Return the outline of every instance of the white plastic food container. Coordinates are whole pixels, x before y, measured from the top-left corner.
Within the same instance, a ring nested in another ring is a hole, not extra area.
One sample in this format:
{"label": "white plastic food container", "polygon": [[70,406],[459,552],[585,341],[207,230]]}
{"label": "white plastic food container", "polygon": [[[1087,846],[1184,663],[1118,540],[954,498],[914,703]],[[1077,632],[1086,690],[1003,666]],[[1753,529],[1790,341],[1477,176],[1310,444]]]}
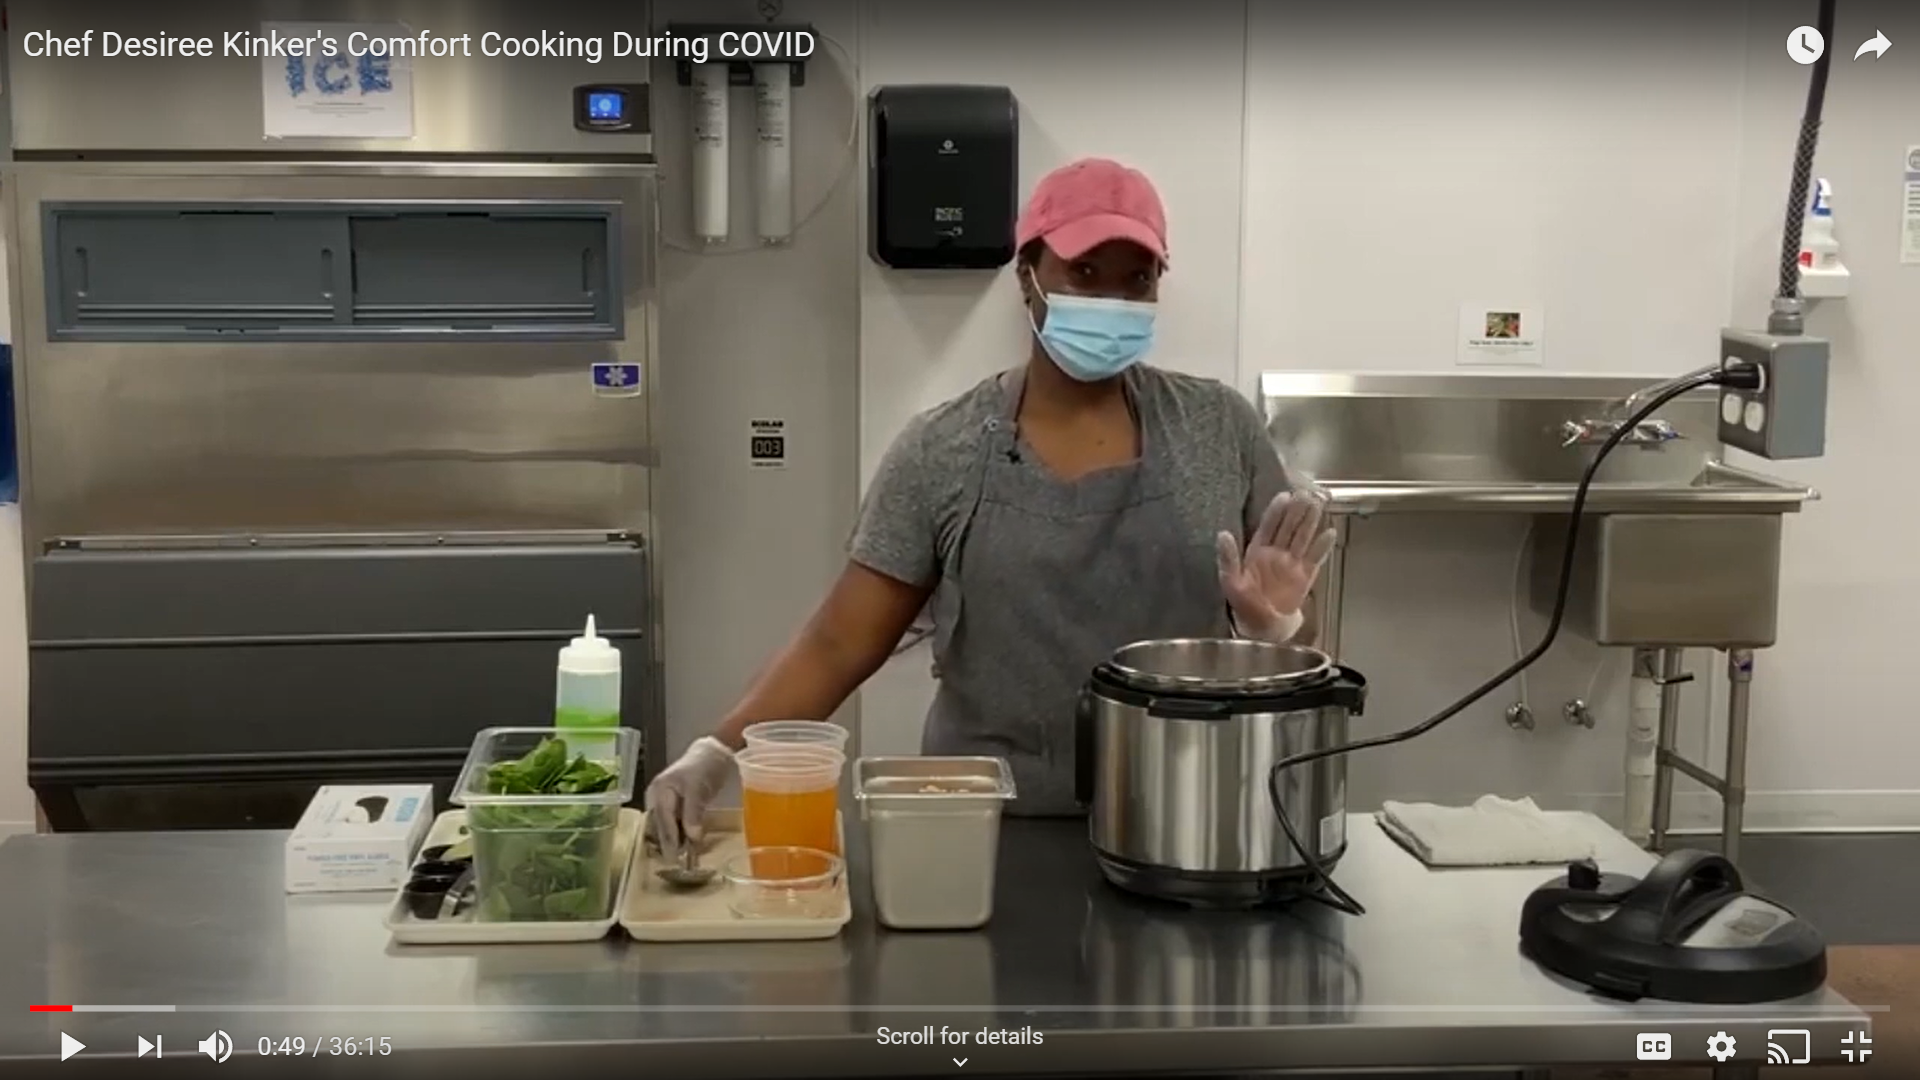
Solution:
{"label": "white plastic food container", "polygon": [[966,930],[983,926],[992,915],[999,833],[1004,804],[1016,794],[1008,763],[992,757],[875,757],[855,762],[854,794],[867,828],[870,884],[879,922],[890,928],[904,930]]}

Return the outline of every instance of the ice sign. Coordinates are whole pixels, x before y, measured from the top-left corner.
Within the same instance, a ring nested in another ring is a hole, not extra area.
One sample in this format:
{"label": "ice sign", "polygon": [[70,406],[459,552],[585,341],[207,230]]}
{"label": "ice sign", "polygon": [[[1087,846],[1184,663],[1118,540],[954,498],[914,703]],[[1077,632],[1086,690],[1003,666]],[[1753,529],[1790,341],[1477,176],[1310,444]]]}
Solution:
{"label": "ice sign", "polygon": [[413,133],[412,59],[346,45],[407,36],[410,32],[401,24],[329,23],[269,23],[262,26],[263,39],[332,42],[332,48],[307,48],[292,56],[287,49],[260,56],[265,138],[412,139]]}
{"label": "ice sign", "polygon": [[299,56],[286,58],[286,82],[290,94],[297,98],[311,91],[322,95],[369,94],[391,93],[394,89],[391,58],[368,55],[351,57],[335,55],[310,58]]}

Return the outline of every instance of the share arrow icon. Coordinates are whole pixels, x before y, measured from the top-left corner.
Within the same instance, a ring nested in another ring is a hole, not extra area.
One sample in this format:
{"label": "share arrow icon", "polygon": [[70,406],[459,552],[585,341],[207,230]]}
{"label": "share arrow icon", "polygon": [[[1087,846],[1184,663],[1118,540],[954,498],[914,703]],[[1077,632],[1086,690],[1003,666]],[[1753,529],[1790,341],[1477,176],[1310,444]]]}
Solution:
{"label": "share arrow icon", "polygon": [[1877,28],[1874,37],[1861,44],[1857,50],[1854,59],[1856,60],[1867,54],[1871,53],[1877,61],[1891,46],[1890,40]]}

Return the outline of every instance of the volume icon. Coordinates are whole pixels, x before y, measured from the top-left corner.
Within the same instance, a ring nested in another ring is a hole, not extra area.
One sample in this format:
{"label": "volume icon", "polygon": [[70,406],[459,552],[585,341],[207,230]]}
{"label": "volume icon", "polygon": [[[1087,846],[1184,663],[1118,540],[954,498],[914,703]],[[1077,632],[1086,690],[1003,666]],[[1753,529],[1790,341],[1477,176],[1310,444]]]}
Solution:
{"label": "volume icon", "polygon": [[232,1043],[228,1034],[223,1031],[217,1031],[199,1042],[197,1049],[219,1063],[223,1063],[230,1058],[232,1051]]}

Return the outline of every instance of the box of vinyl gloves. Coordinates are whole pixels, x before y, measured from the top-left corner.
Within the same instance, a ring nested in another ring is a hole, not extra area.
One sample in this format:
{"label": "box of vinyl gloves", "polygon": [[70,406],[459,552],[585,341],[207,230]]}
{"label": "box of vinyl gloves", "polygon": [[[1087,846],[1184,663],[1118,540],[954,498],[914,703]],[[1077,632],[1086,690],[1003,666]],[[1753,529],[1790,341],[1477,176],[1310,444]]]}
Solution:
{"label": "box of vinyl gloves", "polygon": [[395,890],[407,879],[413,858],[434,819],[432,785],[392,785],[384,786],[324,786],[319,789],[286,842],[286,892],[293,893]]}

